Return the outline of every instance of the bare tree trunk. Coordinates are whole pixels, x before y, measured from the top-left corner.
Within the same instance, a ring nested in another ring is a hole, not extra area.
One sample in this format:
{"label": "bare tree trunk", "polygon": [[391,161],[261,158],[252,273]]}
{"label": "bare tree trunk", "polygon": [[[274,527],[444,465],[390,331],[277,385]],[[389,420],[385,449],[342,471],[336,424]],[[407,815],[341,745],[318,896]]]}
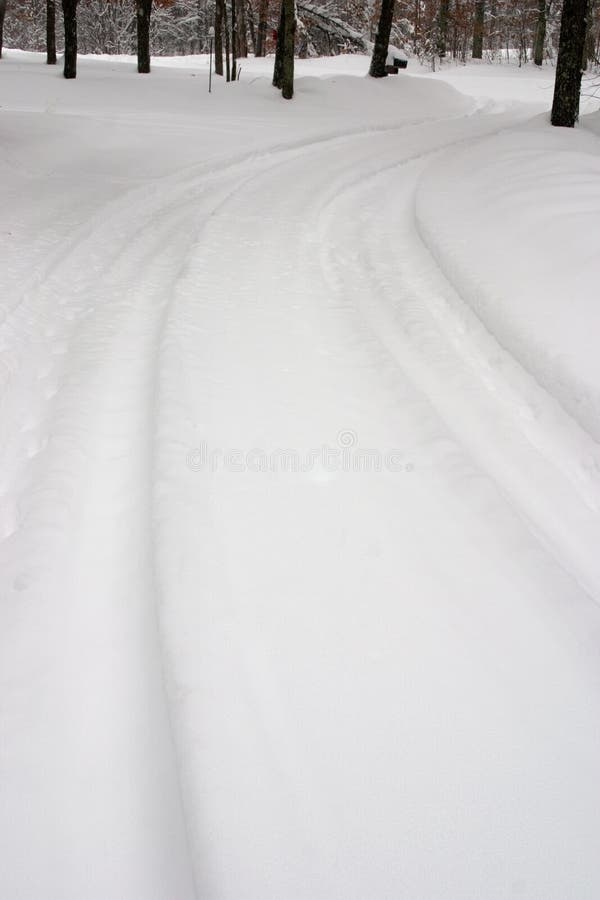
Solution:
{"label": "bare tree trunk", "polygon": [[47,59],[47,64],[52,65],[56,64],[57,60],[56,51],[56,21],[55,0],[47,0],[46,5],[46,37]]}
{"label": "bare tree trunk", "polygon": [[268,14],[269,0],[260,0],[258,15],[258,24],[256,46],[256,50],[255,55],[258,57],[264,57],[266,52],[266,41],[268,22]]}
{"label": "bare tree trunk", "polygon": [[582,62],[587,23],[587,0],[564,0],[561,22],[558,57],[551,118],[552,125],[568,127],[573,127],[578,118],[582,70]]}
{"label": "bare tree trunk", "polygon": [[4,22],[6,10],[6,0],[0,0],[0,59],[2,58],[3,42],[3,32]]}
{"label": "bare tree trunk", "polygon": [[283,0],[285,10],[283,60],[282,85],[282,95],[284,99],[292,99],[294,92],[294,66],[295,44],[296,21],[295,12],[295,0]]}
{"label": "bare tree trunk", "polygon": [[542,66],[543,62],[544,50],[546,33],[547,13],[546,0],[538,0],[538,17],[535,36],[534,47],[534,64],[537,66]]}
{"label": "bare tree trunk", "polygon": [[226,76],[226,82],[231,82],[230,51],[230,38],[229,25],[226,0],[223,1],[223,27],[225,38],[225,54]]}
{"label": "bare tree trunk", "polygon": [[224,72],[223,61],[223,30],[224,8],[224,0],[215,0],[215,73],[219,75],[223,76]]}
{"label": "bare tree trunk", "polygon": [[237,5],[237,59],[246,58],[248,55],[247,27],[246,20],[246,0],[234,0]]}
{"label": "bare tree trunk", "polygon": [[[485,12],[485,0],[475,0],[473,38],[472,55],[474,59],[482,59],[483,53],[483,40]],[[540,0],[540,2],[545,2],[545,0]]]}
{"label": "bare tree trunk", "polygon": [[152,0],[136,0],[137,32],[137,65],[138,73],[146,74],[150,72],[150,20],[152,4]]}
{"label": "bare tree trunk", "polygon": [[76,78],[77,68],[77,4],[78,0],[62,0],[63,15],[64,23],[65,48],[64,57],[64,76],[67,80]]}
{"label": "bare tree trunk", "polygon": [[450,0],[440,0],[438,19],[437,53],[440,58],[446,57],[448,24],[449,18]]}
{"label": "bare tree trunk", "polygon": [[491,0],[490,6],[489,21],[488,46],[489,49],[494,56],[499,46],[498,32],[497,1],[498,0]]}
{"label": "bare tree trunk", "polygon": [[413,51],[416,55],[418,47],[420,35],[420,0],[414,0],[413,27]]}
{"label": "bare tree trunk", "polygon": [[380,16],[372,56],[369,73],[373,77],[378,78],[387,76],[386,68],[388,53],[389,43],[394,12],[395,0],[382,0]]}
{"label": "bare tree trunk", "polygon": [[231,0],[231,38],[232,60],[232,68],[231,77],[234,82],[237,77],[237,46],[238,42],[237,23],[237,4],[236,0]]}
{"label": "bare tree trunk", "polygon": [[285,0],[281,0],[279,27],[277,34],[277,38],[274,67],[273,85],[280,89],[282,88],[283,78],[284,37],[285,25]]}
{"label": "bare tree trunk", "polygon": [[245,0],[246,6],[246,12],[247,26],[253,55],[256,56],[256,31],[253,6],[251,0]]}
{"label": "bare tree trunk", "polygon": [[584,45],[582,68],[584,72],[588,65],[597,61],[596,44],[596,38],[594,30],[594,22],[597,5],[597,0],[588,0],[586,35]]}

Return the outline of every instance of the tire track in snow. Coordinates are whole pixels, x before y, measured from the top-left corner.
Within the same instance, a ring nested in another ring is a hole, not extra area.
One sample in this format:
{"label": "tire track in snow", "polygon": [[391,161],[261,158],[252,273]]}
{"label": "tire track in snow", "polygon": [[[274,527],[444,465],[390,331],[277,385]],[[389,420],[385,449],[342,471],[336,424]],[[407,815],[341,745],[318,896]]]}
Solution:
{"label": "tire track in snow", "polygon": [[[202,725],[187,713],[186,657],[194,657],[194,647],[181,637],[188,621],[193,621],[197,582],[208,583],[211,577],[226,582],[227,554],[208,524],[206,507],[211,505],[210,497],[192,489],[188,479],[178,477],[187,449],[194,445],[195,425],[186,401],[202,388],[185,369],[191,355],[181,337],[200,326],[193,311],[188,312],[190,297],[199,291],[220,291],[214,280],[214,254],[208,257],[206,277],[202,278],[203,262],[198,269],[192,257],[180,281],[183,291],[173,294],[173,302],[166,311],[159,391],[159,408],[170,411],[159,428],[156,501],[159,525],[158,553],[162,546],[161,596],[164,607],[164,628],[172,672],[173,707],[177,710],[181,766],[184,773],[184,794],[192,796],[188,814],[195,851],[197,889],[202,896],[211,892],[210,864],[203,853],[203,814],[194,775],[196,761],[190,755],[190,748],[201,739]],[[211,214],[210,231],[224,229],[223,248],[226,244],[227,223],[236,221],[236,204],[241,193],[253,190],[258,181],[277,180],[277,172],[296,160],[305,164],[305,154],[318,158],[323,152],[332,153],[340,146],[361,145],[359,167],[351,154],[352,163],[341,163],[333,179],[329,175],[322,180],[322,190],[307,194],[306,211],[312,216],[339,194],[364,181],[368,175],[394,168],[398,165],[396,148],[391,151],[393,162],[384,163],[373,153],[370,144],[373,135],[371,129],[335,138],[308,142],[261,157],[258,171],[235,186]],[[462,117],[453,117],[443,122],[446,127],[440,134],[440,122],[411,122],[407,128],[385,128],[382,133],[406,138],[411,133],[419,148],[406,154],[402,164],[409,165],[413,160],[429,157],[447,147],[464,141]],[[474,120],[474,129],[486,135],[514,123],[514,116],[499,116],[486,121]],[[198,235],[193,257],[204,260],[209,223]],[[190,557],[196,556],[201,546],[203,565],[210,569],[201,576],[193,566],[186,571]],[[174,559],[180,561],[173,576]],[[189,281],[195,285],[195,292],[191,292]],[[247,277],[254,279],[251,268]]]}
{"label": "tire track in snow", "polygon": [[[153,217],[164,211],[164,197],[168,192],[172,200],[171,206],[175,206],[185,201],[192,189],[201,188],[224,175],[228,176],[245,166],[267,162],[274,156],[303,152],[309,148],[346,141],[360,136],[377,135],[398,131],[405,131],[439,120],[425,117],[396,124],[339,130],[319,134],[309,139],[296,139],[228,156],[224,159],[214,159],[187,167],[127,191],[124,196],[110,202],[71,235],[55,250],[51,252],[46,262],[33,273],[24,286],[14,307],[10,308],[6,314],[6,319],[43,286],[61,266],[63,262],[77,253],[81,256],[86,252],[93,256],[101,234],[104,248],[111,240],[114,222],[129,214],[132,207],[137,209],[141,220]],[[440,121],[461,121],[462,117],[450,116]],[[60,180],[58,176],[53,176],[53,180]]]}
{"label": "tire track in snow", "polygon": [[[3,698],[7,729],[26,695],[39,720],[28,727],[40,734],[19,763],[12,759],[11,776],[15,796],[8,797],[4,812],[13,816],[17,851],[30,843],[21,831],[17,797],[27,795],[37,746],[42,746],[47,714],[56,720],[47,752],[49,773],[39,792],[39,821],[61,801],[52,797],[64,789],[66,804],[64,824],[48,841],[48,864],[65,865],[65,897],[98,896],[188,897],[193,890],[185,872],[185,845],[177,812],[178,796],[169,762],[169,740],[161,698],[161,668],[150,551],[151,441],[154,365],[162,312],[187,243],[197,216],[194,197],[183,207],[177,202],[167,203],[162,223],[127,231],[127,221],[121,221],[123,248],[112,246],[105,267],[97,270],[86,287],[97,302],[93,314],[77,325],[46,426],[50,439],[40,459],[34,464],[29,486],[18,499],[23,524],[3,546],[3,572],[13,572],[13,591],[4,610],[12,618],[18,639],[2,658],[9,686]],[[86,832],[95,820],[105,837],[110,854],[88,884],[88,864],[100,849]],[[76,249],[55,270],[58,282],[81,263]],[[49,646],[36,647],[36,637],[42,622],[48,626]],[[98,783],[92,789],[83,783],[88,766]],[[25,650],[25,658],[37,658],[33,671],[18,661]],[[40,859],[31,876],[43,877],[44,865]],[[35,669],[41,665],[48,673],[42,685]],[[10,765],[13,745],[7,740],[5,762]],[[164,247],[171,248],[165,264],[160,261]],[[82,837],[69,833],[85,824]],[[124,866],[120,860],[121,853],[132,856]],[[70,768],[64,772],[62,757],[69,759]],[[68,850],[70,863],[59,862]],[[18,693],[20,702],[13,708],[12,698]],[[7,896],[17,888],[6,886]]]}
{"label": "tire track in snow", "polygon": [[[539,809],[556,773],[539,773],[540,734],[561,740],[543,706],[546,673],[557,663],[539,621],[554,614],[553,583],[573,600],[573,621],[593,617],[573,582],[548,557],[442,420],[409,362],[386,348],[359,308],[347,299],[374,291],[367,254],[352,268],[357,235],[365,239],[361,214],[372,214],[371,202],[350,189],[386,165],[397,166],[400,153],[422,161],[460,134],[460,124],[420,126],[408,135],[390,134],[375,158],[369,135],[345,142],[343,155],[333,145],[277,160],[243,185],[215,213],[190,256],[166,320],[162,350],[156,464],[157,562],[161,580],[161,612],[172,682],[172,700],[199,894],[211,900],[238,900],[241,884],[248,900],[312,900],[343,894],[349,900],[373,894],[436,896],[445,872],[456,896],[507,896],[519,865],[508,825],[522,809]],[[403,482],[376,475],[363,487],[351,478],[315,473],[194,472],[185,464],[190,449],[205,441],[210,448],[319,447],[334,428],[350,428],[378,447],[408,444],[407,452],[419,451],[418,473]],[[495,761],[498,723],[485,723],[499,713],[509,734],[512,727],[533,748],[520,762],[531,775],[533,802],[505,779],[506,790],[493,800],[487,793],[498,778],[507,778]],[[439,746],[457,747],[464,773],[445,772],[434,790],[446,788],[449,829],[427,816],[440,799],[428,795]],[[460,845],[501,847],[510,867],[490,885],[484,856],[455,871]],[[522,645],[540,631],[544,661],[540,674]],[[579,673],[582,695],[593,695],[574,652],[562,671]],[[536,844],[554,840],[550,830],[538,840],[538,821],[519,819]],[[473,801],[476,833],[454,825]],[[435,570],[442,565],[439,607],[427,595]],[[327,263],[338,261],[346,276],[333,281],[323,271],[323,246]],[[440,709],[431,683],[440,673],[448,692]],[[411,310],[409,329],[421,351],[420,318]],[[473,554],[483,554],[489,570],[479,584]],[[436,840],[436,881],[423,883]],[[558,898],[566,888],[557,867],[552,891]],[[497,129],[498,118],[474,121],[474,128]],[[480,717],[476,730],[465,712],[472,702]],[[481,816],[476,807],[494,802],[495,817]],[[412,568],[424,553],[423,570],[412,580]],[[543,894],[548,885],[534,885],[530,896]],[[418,835],[428,834],[424,857]],[[440,861],[451,843],[447,870]],[[472,695],[482,683],[483,702]],[[468,786],[475,774],[474,802]]]}
{"label": "tire track in snow", "polygon": [[[595,549],[600,539],[600,486],[583,463],[597,453],[593,441],[495,340],[452,288],[419,235],[414,208],[416,186],[427,167],[428,156],[410,159],[414,172],[405,172],[406,159],[348,185],[324,205],[321,226],[324,272],[334,271],[332,286],[343,289],[362,313],[379,340],[426,394],[451,430],[492,476],[564,568],[594,597],[600,598],[600,569]],[[336,222],[348,216],[348,209],[362,208],[366,214],[355,224],[355,244],[366,248],[358,259],[349,257],[335,239]],[[382,190],[391,180],[397,191]],[[383,198],[375,208],[370,197]],[[390,224],[383,229],[378,225],[382,219]]]}
{"label": "tire track in snow", "polygon": [[[269,203],[275,204],[274,225],[284,226],[284,220],[278,217],[276,192],[266,198],[257,186],[261,182],[263,191],[271,178],[277,184],[276,172],[297,160],[304,172],[308,148],[312,146],[315,172],[325,146],[315,147],[314,142],[271,154],[267,153],[251,163],[241,163],[238,170],[224,168],[205,193],[206,182],[182,175],[178,190],[165,202],[165,184],[161,183],[157,195],[145,209],[155,216],[162,210],[165,220],[154,234],[148,234],[145,226],[126,225],[119,239],[125,241],[131,233],[140,246],[136,255],[129,246],[116,251],[115,259],[121,258],[120,270],[110,286],[115,294],[121,286],[135,282],[140,266],[149,268],[144,281],[120,302],[104,310],[97,307],[86,323],[76,322],[77,336],[65,357],[61,390],[55,398],[51,417],[53,433],[49,448],[42,452],[54,459],[49,468],[50,486],[39,470],[30,495],[30,519],[32,527],[39,529],[41,545],[54,546],[59,562],[64,561],[68,548],[49,544],[49,528],[63,527],[65,533],[73,534],[81,524],[83,535],[93,533],[99,524],[85,520],[85,514],[75,522],[65,523],[73,511],[78,486],[87,482],[85,507],[93,502],[102,520],[100,530],[105,536],[111,532],[109,551],[93,541],[88,542],[85,554],[78,557],[79,570],[73,574],[69,587],[73,598],[100,595],[103,591],[94,583],[98,575],[116,606],[130,602],[130,583],[139,580],[140,569],[147,572],[155,567],[154,554],[160,554],[158,578],[163,593],[159,596],[161,627],[165,631],[167,680],[173,683],[170,694],[178,721],[178,754],[186,773],[185,789],[189,789],[188,816],[195,819],[191,828],[197,881],[210,884],[215,863],[206,844],[202,823],[205,813],[209,827],[215,826],[217,838],[223,838],[223,847],[228,847],[231,835],[220,831],[227,823],[219,816],[223,811],[209,805],[206,814],[202,803],[215,797],[204,797],[194,780],[197,774],[198,757],[206,759],[204,748],[186,738],[206,739],[204,723],[189,718],[194,713],[193,694],[197,686],[180,676],[191,665],[190,658],[204,649],[210,657],[211,648],[200,640],[194,644],[197,635],[194,605],[208,578],[214,576],[228,582],[223,589],[228,598],[223,608],[219,604],[219,590],[208,601],[212,615],[223,623],[223,632],[227,634],[228,618],[239,602],[240,588],[231,571],[232,560],[227,546],[219,545],[220,536],[218,527],[206,546],[193,546],[197,535],[205,538],[213,525],[214,497],[207,496],[203,488],[188,491],[189,479],[181,478],[185,450],[195,435],[196,413],[211,403],[211,390],[223,398],[223,387],[217,380],[224,371],[218,360],[211,356],[211,347],[205,331],[215,329],[214,344],[219,347],[219,304],[224,311],[225,319],[221,327],[235,329],[235,323],[227,316],[251,316],[239,301],[257,300],[218,263],[219,251],[226,248],[232,226],[245,221],[247,229],[242,249],[245,261],[251,263],[254,252],[251,245],[260,236],[269,238],[268,227],[261,232],[259,217],[253,220],[241,200],[251,198],[264,219],[269,220]],[[74,653],[69,646],[82,632],[89,634],[91,650],[100,658],[106,658],[118,670],[118,663],[108,651],[113,641],[122,642],[118,650],[124,658],[141,625],[148,643],[155,647],[160,638],[147,614],[154,601],[155,585],[151,581],[141,584],[141,594],[149,593],[151,602],[146,597],[140,611],[145,624],[132,617],[123,630],[107,628],[102,622],[103,600],[96,608],[101,617],[85,625],[85,611],[66,618],[70,620],[64,675],[72,674],[74,660],[85,669],[91,663],[86,654]],[[286,785],[291,771],[305,769],[304,759],[289,736],[295,733],[294,723],[288,717],[286,723],[288,738],[284,738],[261,706],[261,694],[271,682],[269,668],[264,665],[269,641],[258,633],[254,633],[256,644],[253,650],[240,644],[238,650],[242,655],[241,672],[248,676],[247,702],[256,704],[254,711],[257,719],[264,715],[264,730],[276,749],[280,740],[281,754],[275,753],[269,763],[274,771],[280,768],[281,785]],[[302,266],[317,280],[318,271],[313,264],[318,255],[318,241],[307,239],[299,221],[292,219],[290,223],[291,234],[301,234],[306,242],[298,256],[278,257],[275,265],[289,268],[281,283],[282,293]],[[331,172],[320,179],[322,192],[306,198],[304,207],[293,208],[298,216],[316,217],[325,197],[347,190],[349,182],[357,178],[354,159],[347,173],[331,178]],[[301,836],[318,857],[320,843],[326,839],[325,828],[313,822],[314,838],[307,837],[311,826],[310,803],[297,790],[290,793],[290,803],[295,806]],[[365,177],[382,162],[373,159],[368,143],[370,134],[334,139],[339,148],[350,148],[357,142],[365,146],[359,153],[363,164],[360,177]],[[163,881],[133,886],[131,896],[151,897],[154,890],[159,899],[173,895],[173,881],[164,874],[172,863],[163,857]],[[68,734],[75,773],[82,758],[94,756],[85,737],[82,746],[78,745],[82,720],[76,716],[73,730]],[[58,496],[70,489],[72,494],[62,519],[47,521],[49,491]],[[171,241],[177,244],[187,223],[189,244],[178,251],[177,260],[170,258],[163,269],[160,262],[160,249]],[[94,677],[84,676],[77,688],[79,695],[71,714],[80,714],[88,697],[102,696],[102,691],[86,693],[86,688],[95,686]],[[48,603],[41,609],[42,617],[58,647],[65,636],[60,634],[61,623],[52,622],[58,611]],[[59,275],[68,271],[70,265],[78,267],[83,245],[77,242],[53,270],[59,282]],[[28,631],[35,632],[35,620],[41,613],[32,581],[21,593],[31,606]],[[302,327],[293,304],[282,304],[285,312],[295,324],[292,329],[296,337],[289,349],[303,348]],[[158,647],[138,670],[143,681],[152,672],[151,682],[156,685],[156,672],[162,647]],[[307,322],[316,339],[319,324],[325,324],[318,306],[321,298],[317,296],[309,306]],[[114,713],[109,701],[121,684],[132,680],[129,671],[124,679],[116,679],[105,694],[107,707],[101,712],[110,718]],[[279,708],[280,716],[285,714],[285,696],[278,687],[271,685],[271,704]],[[264,346],[257,326],[248,330],[247,340],[255,352]],[[232,386],[244,395],[244,380],[253,374],[234,369]],[[73,884],[74,896],[90,896],[90,883],[81,875],[82,881]],[[14,632],[23,641],[22,611],[14,606]],[[53,600],[64,587],[64,582],[48,578],[49,598]],[[198,231],[198,217],[208,214],[205,207],[195,209],[195,203],[208,200],[210,220]],[[209,354],[205,369],[198,369],[196,341]],[[269,324],[276,312],[258,308],[256,312],[262,326]],[[155,427],[158,434],[158,453],[154,462],[148,449]],[[44,677],[61,680],[43,654]],[[316,891],[311,895],[317,898],[319,879],[308,867],[306,887],[307,892],[315,878]],[[94,734],[96,710],[91,708],[84,720]],[[60,854],[61,831],[50,840],[49,858],[54,847]],[[71,847],[74,856],[86,856],[87,848],[74,841]],[[226,281],[232,292],[228,297],[218,292],[219,278]],[[150,483],[156,481],[155,512],[151,507],[149,499]],[[182,881],[175,894],[179,900],[192,888]],[[102,812],[108,819],[114,814],[110,795]],[[185,536],[180,530],[195,519],[203,520]],[[231,883],[240,861],[233,859],[231,865],[234,875],[224,875],[224,883]],[[186,552],[196,562],[186,574],[183,568]],[[216,379],[211,385],[199,381],[197,376],[203,372]],[[161,355],[159,382],[155,382],[155,364],[158,351]],[[234,404],[230,407],[239,413],[243,425],[247,426],[242,405]],[[156,538],[149,534],[150,523],[156,515],[158,527]],[[241,499],[241,506],[230,505],[231,512],[249,513]],[[114,884],[101,896],[115,896],[120,886]],[[210,298],[210,291],[216,291],[217,305],[202,303]],[[332,822],[331,816],[322,805],[322,822]],[[181,641],[181,633],[191,624],[189,640]],[[129,533],[131,525],[140,532],[136,542]],[[143,749],[128,753],[131,759],[142,757]],[[233,700],[225,684],[223,703]],[[52,715],[57,712],[51,697],[47,709]],[[200,402],[190,410],[188,401],[195,396]],[[158,846],[154,849],[158,857],[168,852]],[[196,236],[198,241],[192,254],[187,253]],[[316,772],[314,794],[319,792],[319,778]],[[209,568],[209,573],[199,570],[198,561]],[[141,213],[139,209],[130,215],[137,222]],[[218,772],[207,772],[206,777],[218,779]],[[175,656],[180,649],[187,655],[181,660]],[[316,422],[315,435],[326,421]],[[156,786],[148,779],[149,796]],[[73,773],[65,772],[60,775],[64,782]],[[131,724],[124,720],[120,724],[125,731]],[[106,234],[110,229],[110,218],[107,211]],[[127,562],[127,546],[134,551]],[[107,270],[101,257],[99,261],[104,266],[96,277]],[[93,243],[97,232],[92,232],[88,240]],[[280,251],[285,244],[276,241],[275,245]],[[311,287],[307,275],[303,283],[305,287]],[[239,773],[232,773],[233,783],[240,777]],[[276,339],[286,332],[282,330],[272,336]],[[147,860],[147,853],[140,852],[138,857]],[[327,861],[326,853],[320,857],[324,866]],[[68,877],[73,875],[67,864],[65,870]],[[247,230],[255,225],[257,236]],[[335,878],[329,883],[332,891],[336,885]],[[53,770],[56,760],[51,759],[49,769]],[[310,392],[315,385],[309,382],[306,389]],[[186,727],[182,729],[182,718],[187,717]],[[101,471],[108,475],[106,481],[100,477]],[[262,802],[266,805],[273,801],[265,797]],[[122,711],[126,714],[128,704],[122,704]],[[147,809],[139,819],[146,821]],[[115,315],[119,318],[118,329],[114,322]],[[237,257],[233,254],[228,257],[232,263]],[[282,822],[282,829],[287,834],[287,825]],[[215,895],[220,895],[220,888],[215,886]],[[31,760],[25,760],[24,773]],[[178,521],[183,510],[185,521]],[[284,345],[282,359],[288,355]],[[172,616],[182,620],[176,625]],[[83,797],[88,788],[82,784]],[[115,408],[114,396],[120,395]],[[205,878],[203,871],[205,866],[209,874]],[[174,294],[175,302],[171,306],[170,299]],[[233,545],[241,551],[241,543]],[[204,593],[201,602],[208,602]],[[144,471],[139,472],[140,460]],[[269,390],[266,382],[261,388]],[[268,496],[261,498],[268,504]]]}
{"label": "tire track in snow", "polygon": [[[245,166],[210,174],[209,183],[194,176],[161,201],[160,195],[133,209],[129,196],[116,216],[113,205],[49,261],[39,291],[24,292],[23,302],[3,326],[7,344],[12,337],[14,354],[8,396],[16,413],[24,404],[22,379],[34,375],[39,362],[39,347],[31,340],[47,308],[54,312],[56,298],[66,317],[62,328],[51,334],[49,316],[45,336],[61,349],[43,370],[42,383],[53,382],[35,405],[35,386],[25,385],[26,405],[39,411],[20,434],[39,434],[36,453],[21,452],[21,471],[16,481],[17,521],[2,546],[3,568],[13,580],[14,601],[9,614],[21,634],[13,656],[21,653],[29,632],[36,633],[28,612],[20,622],[15,599],[26,597],[37,617],[41,585],[46,591],[41,617],[53,635],[49,647],[40,654],[51,674],[41,691],[43,707],[57,717],[55,731],[63,742],[74,745],[73,771],[63,772],[58,745],[51,748],[52,792],[70,780],[82,777],[83,764],[97,765],[96,753],[89,741],[98,739],[102,724],[109,724],[104,755],[108,764],[136,757],[124,734],[134,739],[132,728],[145,728],[139,721],[120,721],[117,738],[114,721],[137,706],[135,698],[128,703],[118,700],[119,684],[137,681],[136,666],[150,678],[142,694],[154,683],[160,646],[156,646],[151,621],[152,601],[144,600],[134,613],[118,613],[123,589],[114,575],[135,584],[141,569],[152,568],[144,529],[153,516],[142,494],[151,481],[151,463],[148,459],[153,373],[157,346],[174,281],[172,260],[161,272],[160,249],[178,244],[181,266],[186,254],[182,233],[192,240],[199,216],[209,217],[253,174],[254,160],[249,174]],[[119,800],[110,790],[104,798],[83,789],[79,802],[88,797],[88,814],[109,821],[119,812],[123,830],[111,829],[127,847],[135,829],[142,844],[147,827],[127,825],[138,797],[125,790]],[[88,850],[85,844],[74,852],[69,875],[73,891],[79,892]],[[154,885],[134,886],[135,877],[153,879],[131,865],[132,890],[147,897],[166,889],[159,876]],[[57,831],[47,851],[58,858],[75,840]],[[102,645],[83,657],[80,648],[69,646],[69,637]],[[85,708],[91,695],[105,708],[99,725],[93,707]],[[33,762],[25,757],[14,780],[19,786]],[[119,629],[132,631],[132,638],[115,653],[109,648],[122,642]],[[97,675],[108,660],[121,677]],[[63,691],[71,714],[66,720],[58,705]],[[188,888],[181,883],[167,889],[182,898]],[[75,603],[76,592],[83,591],[87,602],[81,611]],[[79,671],[76,688],[65,688],[74,671]],[[119,538],[135,560],[128,567]],[[111,876],[111,865],[99,872],[99,883]],[[167,871],[173,864],[161,852],[156,854]],[[67,821],[67,828],[86,815],[80,811]],[[155,724],[155,746],[166,737]],[[137,592],[154,592],[154,586],[145,582]],[[40,689],[36,674],[26,692]],[[97,772],[100,791],[109,774]],[[65,286],[76,282],[77,290],[64,296]],[[13,664],[12,652],[4,657],[7,672]],[[9,697],[5,710],[8,720],[14,714]],[[24,671],[17,680],[25,685],[31,672]],[[134,636],[136,615],[143,635]],[[258,163],[273,165],[272,153]],[[158,228],[154,224],[159,212],[163,220]],[[138,663],[124,660],[132,652]],[[158,793],[147,783],[148,796]],[[48,727],[43,714],[39,726]],[[170,802],[163,794],[161,806]]]}

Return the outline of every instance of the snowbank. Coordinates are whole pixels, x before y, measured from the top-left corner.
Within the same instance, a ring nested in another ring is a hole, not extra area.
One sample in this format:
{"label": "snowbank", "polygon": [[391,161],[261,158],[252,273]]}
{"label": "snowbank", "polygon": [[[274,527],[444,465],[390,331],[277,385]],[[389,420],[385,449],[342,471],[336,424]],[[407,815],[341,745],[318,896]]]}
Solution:
{"label": "snowbank", "polygon": [[444,155],[423,175],[417,197],[417,218],[422,235],[452,282],[492,333],[591,435],[600,440],[600,358],[598,354],[600,262],[597,237],[600,229],[600,140],[585,129],[551,129],[544,115],[528,125]]}
{"label": "snowbank", "polygon": [[[426,72],[427,76],[433,80],[444,81],[459,91],[477,100],[479,108],[497,111],[501,109],[509,109],[525,103],[536,106],[538,110],[549,109],[552,103],[555,69],[553,65],[547,64],[540,68],[531,64],[519,66],[516,57],[509,60],[503,57],[495,62],[471,60],[467,65],[450,61],[446,62],[434,72]],[[586,86],[585,80],[581,101],[581,113],[587,113],[597,110],[600,102]]]}

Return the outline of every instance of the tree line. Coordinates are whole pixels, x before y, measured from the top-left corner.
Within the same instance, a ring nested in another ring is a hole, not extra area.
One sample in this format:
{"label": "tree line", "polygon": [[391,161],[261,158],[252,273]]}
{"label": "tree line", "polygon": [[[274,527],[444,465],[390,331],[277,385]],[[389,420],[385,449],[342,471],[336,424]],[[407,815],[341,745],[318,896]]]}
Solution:
{"label": "tree line", "polygon": [[[538,64],[557,56],[562,0],[396,0],[391,36],[392,43],[424,61],[477,58],[500,59],[508,53],[517,55],[521,63],[534,62]],[[225,10],[229,24],[235,19],[239,45],[236,54],[239,59],[248,51],[260,56],[274,51],[280,15],[281,0],[153,0],[149,35],[154,55],[177,55],[206,52],[208,48],[208,29]],[[299,0],[296,4],[296,53],[300,57],[363,51],[374,42],[381,9],[379,0]],[[84,53],[130,54],[135,51],[137,36],[136,7],[134,0],[79,0],[77,13],[80,51]],[[45,45],[46,0],[8,0],[6,39],[10,46],[41,51]],[[600,0],[589,0],[585,50],[587,62],[600,61]],[[7,1],[0,0],[0,9]]]}
{"label": "tree line", "polygon": [[551,118],[560,125],[565,116],[557,111],[560,106],[573,105],[575,92],[579,96],[582,69],[600,62],[600,0],[507,0],[282,0],[0,0],[0,56],[5,15],[7,41],[23,49],[46,49],[49,64],[56,61],[56,5],[61,7],[63,23],[64,73],[68,79],[76,76],[77,52],[137,53],[139,73],[150,72],[150,54],[181,54],[208,51],[209,29],[214,28],[215,72],[233,81],[239,76],[239,61],[251,53],[257,56],[275,53],[273,82],[287,97],[293,89],[293,58],[360,51],[372,52],[380,61],[371,65],[371,75],[380,67],[389,43],[435,65],[447,59],[496,59],[516,55],[520,64],[542,65],[546,59],[557,59],[557,92]]}

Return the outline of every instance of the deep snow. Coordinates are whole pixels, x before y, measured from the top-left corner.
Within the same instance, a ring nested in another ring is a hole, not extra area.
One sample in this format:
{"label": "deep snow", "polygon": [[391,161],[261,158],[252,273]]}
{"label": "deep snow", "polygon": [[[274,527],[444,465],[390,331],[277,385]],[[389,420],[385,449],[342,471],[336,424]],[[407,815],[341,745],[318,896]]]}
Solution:
{"label": "deep snow", "polygon": [[[31,900],[187,900],[313,900],[381,898],[596,898],[600,887],[600,607],[597,371],[591,338],[599,326],[589,286],[598,283],[597,137],[586,127],[558,134],[544,123],[550,74],[478,67],[370,82],[358,57],[301,63],[295,101],[287,105],[270,86],[261,60],[248,62],[241,83],[206,92],[206,61],[161,61],[149,78],[137,77],[130,62],[82,59],[76,83],[66,83],[36,55],[8,52],[1,65],[0,523],[1,896]],[[578,286],[561,305],[562,281],[572,275]],[[570,230],[562,241],[555,224],[566,219]]]}

